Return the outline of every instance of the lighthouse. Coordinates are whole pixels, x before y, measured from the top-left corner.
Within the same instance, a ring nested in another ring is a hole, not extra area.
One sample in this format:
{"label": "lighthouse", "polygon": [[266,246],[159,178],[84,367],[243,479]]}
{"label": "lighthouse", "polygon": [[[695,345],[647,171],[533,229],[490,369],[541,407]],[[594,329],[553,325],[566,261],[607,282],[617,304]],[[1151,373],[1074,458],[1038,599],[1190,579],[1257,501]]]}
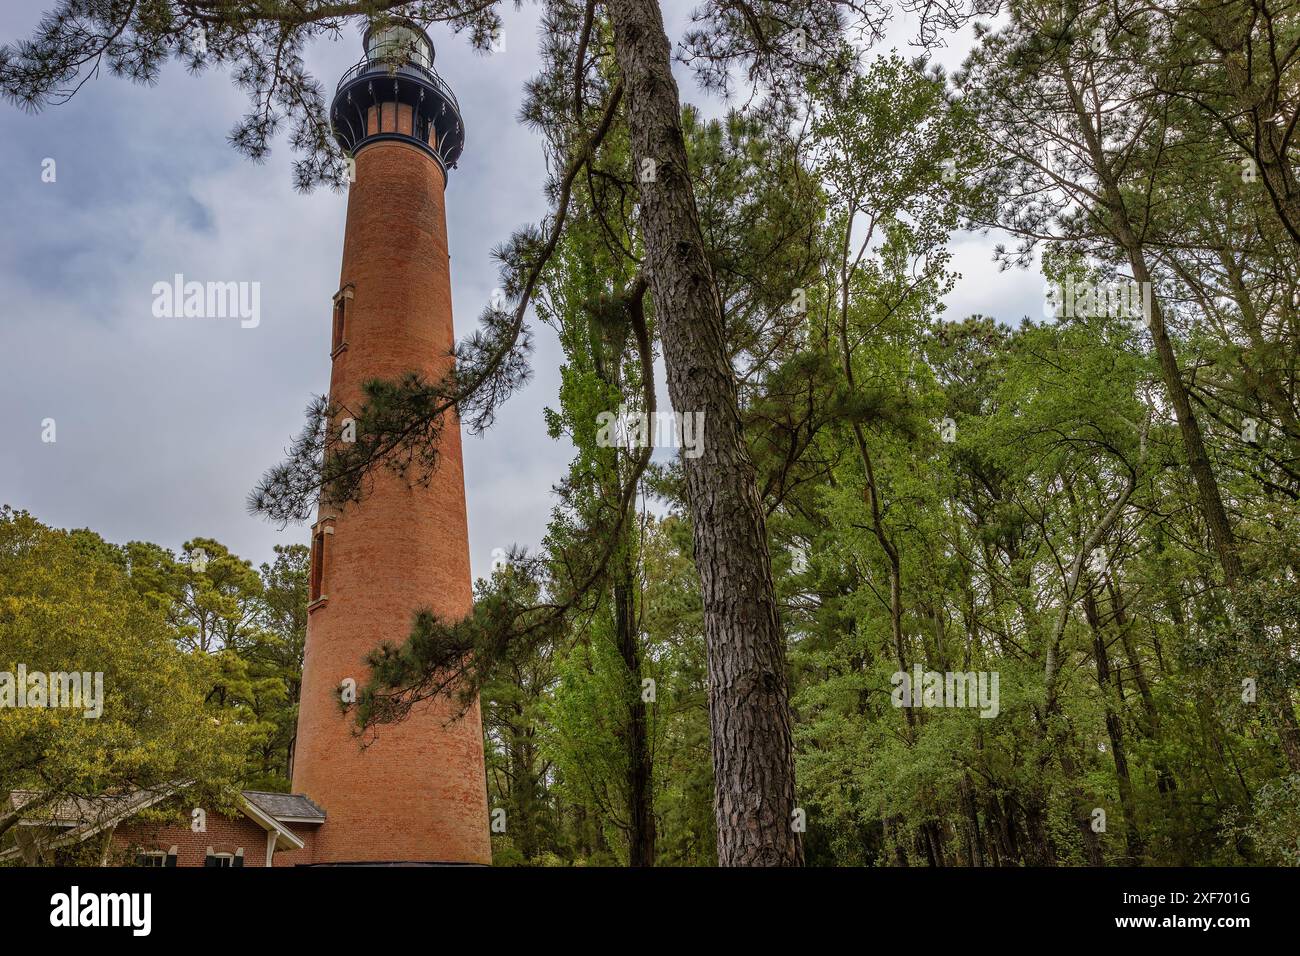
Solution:
{"label": "lighthouse", "polygon": [[[315,838],[315,864],[485,864],[491,862],[481,720],[477,701],[462,716],[460,703],[443,697],[418,704],[405,721],[380,726],[374,739],[357,737],[354,715],[341,707],[341,687],[364,686],[369,676],[363,659],[383,641],[404,641],[418,608],[452,619],[470,612],[472,597],[460,425],[451,412],[441,434],[437,468],[425,483],[379,467],[366,497],[343,506],[322,498],[312,530],[311,592],[293,777],[294,790],[311,798],[328,815]],[[464,126],[456,98],[434,68],[434,48],[427,34],[412,22],[388,19],[365,32],[363,58],[342,77],[330,109],[334,134],[350,160],[350,182],[340,279],[329,306],[330,401],[344,412],[361,410],[364,382],[394,381],[413,371],[434,382],[449,372],[454,339],[445,199],[445,184],[464,146]]]}

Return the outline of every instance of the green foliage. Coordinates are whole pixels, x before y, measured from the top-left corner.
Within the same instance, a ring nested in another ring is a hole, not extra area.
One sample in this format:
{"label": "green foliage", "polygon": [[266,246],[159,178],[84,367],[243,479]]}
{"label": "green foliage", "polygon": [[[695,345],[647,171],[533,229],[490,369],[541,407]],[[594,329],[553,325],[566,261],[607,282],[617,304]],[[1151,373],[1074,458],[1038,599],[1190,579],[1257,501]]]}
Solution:
{"label": "green foliage", "polygon": [[[808,862],[829,865],[980,865],[1295,864],[1300,861],[1300,660],[1300,428],[1296,258],[1300,221],[1292,164],[1294,15],[1260,19],[1248,4],[1051,3],[1016,0],[953,77],[891,54],[854,65],[829,5],[813,4],[812,56],[749,36],[751,18],[729,7],[688,38],[695,67],[712,87],[725,88],[742,54],[771,95],[715,120],[690,107],[681,114],[694,202],[722,313],[788,644],[799,796]],[[332,459],[319,402],[289,465],[269,475],[258,504],[284,517],[314,505],[320,469],[366,463],[400,433],[396,470],[432,466],[443,411],[455,403],[474,429],[527,377],[526,287],[565,351],[557,406],[544,411],[548,434],[575,447],[542,548],[479,583],[474,613],[456,622],[420,614],[410,641],[378,650],[361,721],[397,716],[413,699],[450,690],[482,698],[491,807],[506,813],[493,853],[499,865],[616,865],[648,845],[658,865],[709,865],[717,859],[704,626],[680,464],[601,441],[601,415],[665,407],[648,374],[663,319],[648,304],[635,160],[620,111],[599,138],[587,135],[620,76],[600,16],[576,65],[578,9],[548,8],[543,73],[531,84],[523,115],[549,138],[559,208],[544,228],[521,230],[501,253],[511,311],[488,311],[484,331],[459,351],[456,382],[372,383],[359,446]],[[212,539],[193,539],[181,557],[140,541],[118,550],[90,532],[54,532],[9,511],[0,525],[0,662],[98,662],[114,679],[113,717],[95,725],[51,713],[0,714],[0,783],[80,793],[191,774],[211,786],[285,786],[305,628],[306,551],[287,549],[259,573]],[[955,280],[949,238],[960,225],[1001,230],[1015,245],[994,249],[1000,267],[1035,267],[1046,284],[1150,283],[1146,322],[1085,310],[1032,322],[1011,314],[943,319]],[[59,51],[117,25],[109,10],[0,59],[0,93],[37,104],[73,72]],[[897,680],[913,670],[997,676],[996,716],[971,707],[898,707]],[[127,23],[129,37],[175,36],[167,18]],[[461,21],[480,41],[497,16],[490,5]],[[286,19],[294,43],[319,26],[302,10]],[[629,808],[644,790],[654,827],[636,829]],[[147,80],[164,54],[162,46],[127,72]],[[322,105],[310,97],[298,108],[319,133]],[[257,63],[260,53],[236,53],[223,29],[213,49]],[[257,154],[264,130],[244,129],[237,144]],[[320,161],[300,170],[304,183],[329,178]]]}
{"label": "green foliage", "polygon": [[88,531],[66,532],[49,529],[25,513],[5,509],[0,512],[0,670],[14,675],[22,665],[29,672],[79,672],[102,675],[102,714],[87,718],[84,709],[9,706],[0,711],[0,790],[33,790],[43,799],[89,797],[193,781],[195,791],[221,801],[246,778],[258,732],[235,711],[211,702],[208,692],[229,664],[219,657],[178,649],[177,634],[156,602],[137,591],[112,547]]}

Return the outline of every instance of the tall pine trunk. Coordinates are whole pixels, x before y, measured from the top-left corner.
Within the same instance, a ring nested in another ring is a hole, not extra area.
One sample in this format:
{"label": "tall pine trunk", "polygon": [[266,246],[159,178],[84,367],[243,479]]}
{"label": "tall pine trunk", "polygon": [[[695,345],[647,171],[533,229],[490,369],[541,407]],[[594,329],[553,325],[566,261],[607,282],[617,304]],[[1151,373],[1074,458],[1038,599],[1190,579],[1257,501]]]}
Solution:
{"label": "tall pine trunk", "polygon": [[616,56],[626,91],[627,122],[641,201],[640,222],[646,250],[646,265],[664,351],[670,399],[678,414],[703,414],[702,454],[684,460],[686,495],[693,519],[695,559],[701,579],[707,649],[719,864],[724,865],[801,865],[802,843],[792,824],[795,805],[793,746],[783,637],[776,606],[763,514],[752,463],[742,435],[736,385],[726,346],[719,293],[706,255],[687,160],[677,87],[671,71],[670,47],[656,0],[610,0],[606,7],[613,28]]}
{"label": "tall pine trunk", "polygon": [[656,824],[653,809],[653,773],[652,756],[649,744],[647,710],[641,687],[642,677],[640,637],[636,619],[630,568],[623,568],[623,579],[614,585],[614,603],[620,653],[629,676],[629,706],[627,736],[627,786],[629,847],[628,866],[647,867],[655,864]]}
{"label": "tall pine trunk", "polygon": [[[1182,376],[1159,299],[1152,294],[1150,301],[1149,330],[1200,502],[1209,537],[1220,563],[1227,587],[1235,589],[1241,577],[1242,569],[1233,531],[1205,445],[1201,427]],[[1128,260],[1134,281],[1144,288],[1152,288],[1152,279],[1142,241],[1130,217],[1120,185],[1112,171],[1100,133],[1075,81],[1071,65],[1062,56],[1057,62],[1082,136],[1090,167],[1097,177],[1106,211],[1110,217],[1108,230]]]}

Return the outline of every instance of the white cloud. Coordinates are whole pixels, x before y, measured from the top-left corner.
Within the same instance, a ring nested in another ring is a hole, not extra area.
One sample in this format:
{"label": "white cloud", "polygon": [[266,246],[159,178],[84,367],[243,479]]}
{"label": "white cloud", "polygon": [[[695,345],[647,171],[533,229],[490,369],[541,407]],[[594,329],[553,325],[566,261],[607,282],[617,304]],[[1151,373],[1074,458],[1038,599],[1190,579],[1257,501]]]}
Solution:
{"label": "white cloud", "polygon": [[[328,388],[329,302],[338,278],[347,197],[323,191],[305,197],[293,192],[289,147],[280,141],[266,165],[252,165],[226,145],[225,136],[247,105],[222,71],[194,79],[173,63],[155,88],[105,77],[88,84],[72,102],[35,116],[0,108],[0,166],[9,214],[0,218],[0,280],[6,311],[0,334],[0,498],[58,526],[90,526],[112,540],[147,539],[175,548],[194,535],[214,536],[254,562],[269,560],[274,543],[307,540],[303,528],[281,529],[245,514],[244,496],[298,430],[309,395]],[[466,119],[467,147],[446,193],[457,333],[467,334],[499,279],[491,253],[516,227],[544,216],[542,141],[516,121],[525,80],[536,71],[537,11],[506,8],[507,52],[486,56],[472,52],[465,40],[435,31],[438,68],[456,92]],[[536,322],[535,377],[506,407],[486,437],[464,439],[474,575],[488,575],[493,547],[540,544],[552,508],[551,486],[565,473],[572,448],[546,436],[541,408],[556,404],[561,353],[552,330]],[[241,329],[237,321],[156,319],[150,311],[152,285],[180,272],[190,279],[260,281],[262,321],[256,329]],[[956,247],[958,267],[968,276],[950,298],[950,319],[978,310],[1016,320],[1038,280],[995,275],[987,261],[987,245],[965,238]],[[327,88],[361,55],[359,33],[321,41],[308,51],[308,64]],[[49,0],[23,0],[0,11],[0,38],[27,35]],[[691,4],[674,0],[667,8],[668,29],[678,37]],[[703,101],[686,67],[675,68],[684,99]],[[58,422],[58,444],[41,444],[40,421],[49,416]],[[40,183],[42,158],[57,159],[58,181]],[[911,27],[901,23],[882,49],[906,42]]]}

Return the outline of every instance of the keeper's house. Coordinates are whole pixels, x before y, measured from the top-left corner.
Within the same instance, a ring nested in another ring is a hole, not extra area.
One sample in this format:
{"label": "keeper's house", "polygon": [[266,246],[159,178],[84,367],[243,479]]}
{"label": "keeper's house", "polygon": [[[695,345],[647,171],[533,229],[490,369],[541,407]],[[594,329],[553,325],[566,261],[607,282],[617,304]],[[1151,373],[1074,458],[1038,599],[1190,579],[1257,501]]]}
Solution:
{"label": "keeper's house", "polygon": [[[63,799],[46,804],[35,791],[14,791],[9,793],[0,815],[13,811],[25,811],[15,829],[15,846],[0,854],[0,863],[42,864],[125,865],[199,867],[290,866],[314,863],[316,833],[327,818],[323,810],[304,795],[245,790],[236,798],[237,812],[229,814],[187,804],[183,785],[137,791],[127,795]],[[162,817],[174,821],[179,813],[185,822],[155,822]]]}

